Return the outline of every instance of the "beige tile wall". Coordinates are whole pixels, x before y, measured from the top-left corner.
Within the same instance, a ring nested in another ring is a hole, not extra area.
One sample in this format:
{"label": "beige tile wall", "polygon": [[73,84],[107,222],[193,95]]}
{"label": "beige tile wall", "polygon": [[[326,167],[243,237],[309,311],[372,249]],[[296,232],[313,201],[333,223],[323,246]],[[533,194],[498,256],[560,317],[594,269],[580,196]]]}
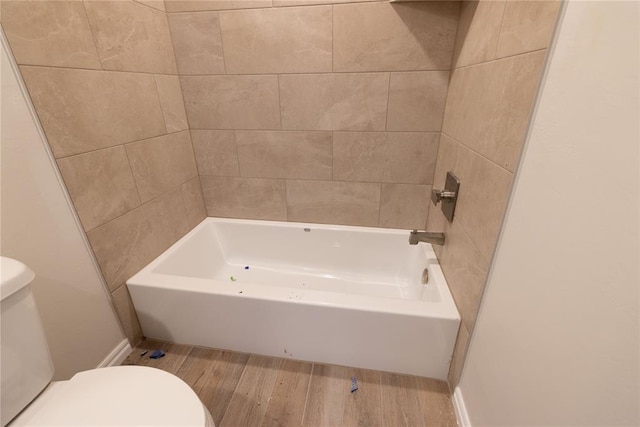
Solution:
{"label": "beige tile wall", "polygon": [[173,47],[163,1],[2,1],[0,19],[67,187],[112,295],[112,300],[128,338],[134,343],[142,337],[140,327],[124,281],[182,236],[206,216]]}
{"label": "beige tile wall", "polygon": [[468,344],[473,331],[489,267],[506,207],[515,168],[525,137],[530,113],[559,8],[560,3],[555,1],[462,1],[460,19],[433,186],[442,189],[447,171],[453,171],[461,180],[460,195],[453,223],[448,223],[439,209],[430,209],[426,229],[446,232],[447,244],[435,249],[462,318],[461,325],[449,375],[449,382],[452,390],[459,380]]}
{"label": "beige tile wall", "polygon": [[424,228],[443,118],[460,4],[456,2],[391,3],[387,1],[321,0],[192,1],[167,1],[166,5],[194,148],[208,214],[213,216],[407,228]]}
{"label": "beige tile wall", "polygon": [[[113,296],[114,303],[130,339],[135,342],[142,335],[124,281],[209,214],[215,216],[406,228],[426,228],[447,232],[448,244],[436,250],[463,319],[450,374],[451,386],[457,384],[474,324],[536,89],[559,6],[555,1],[462,1],[390,3],[385,0],[154,0],[30,2],[3,0],[2,23],[66,183]],[[456,219],[451,225],[428,202],[432,186],[440,188],[449,169],[463,180]]]}

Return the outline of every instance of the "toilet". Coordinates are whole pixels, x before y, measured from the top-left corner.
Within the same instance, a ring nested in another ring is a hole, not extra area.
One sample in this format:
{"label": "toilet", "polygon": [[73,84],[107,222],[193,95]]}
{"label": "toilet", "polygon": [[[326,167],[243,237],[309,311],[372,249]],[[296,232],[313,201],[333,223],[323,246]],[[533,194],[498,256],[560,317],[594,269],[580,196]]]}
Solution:
{"label": "toilet", "polygon": [[211,416],[192,389],[178,377],[164,371],[150,367],[124,366],[100,368],[77,373],[70,380],[52,382],[54,369],[44,332],[29,284],[36,275],[21,262],[0,256],[1,340],[1,395],[0,417],[2,426],[92,426],[96,425],[123,426],[214,426]]}

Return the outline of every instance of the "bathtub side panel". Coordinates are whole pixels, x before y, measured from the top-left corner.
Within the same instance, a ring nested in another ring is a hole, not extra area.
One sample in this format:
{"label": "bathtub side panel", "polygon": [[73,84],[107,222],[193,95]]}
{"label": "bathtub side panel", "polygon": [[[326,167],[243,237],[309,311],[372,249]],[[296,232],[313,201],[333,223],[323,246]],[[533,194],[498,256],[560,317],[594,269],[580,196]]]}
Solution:
{"label": "bathtub side panel", "polygon": [[294,301],[267,301],[240,295],[234,296],[134,285],[128,286],[146,337],[178,343],[211,347],[251,353],[409,374],[446,380],[459,323],[458,319],[444,319],[356,310],[298,303]]}

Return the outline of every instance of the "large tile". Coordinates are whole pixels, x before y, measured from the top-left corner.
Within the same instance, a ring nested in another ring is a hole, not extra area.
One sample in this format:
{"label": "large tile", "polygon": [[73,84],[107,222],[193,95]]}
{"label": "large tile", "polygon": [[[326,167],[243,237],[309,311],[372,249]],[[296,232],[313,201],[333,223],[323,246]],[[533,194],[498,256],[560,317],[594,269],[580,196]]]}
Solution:
{"label": "large tile", "polygon": [[380,194],[380,184],[324,181],[287,181],[287,197],[288,217],[289,221],[368,226],[376,226],[378,222]]}
{"label": "large tile", "polygon": [[206,11],[219,10],[272,7],[272,0],[165,0],[166,6],[168,12],[185,12]]}
{"label": "large tile", "polygon": [[456,32],[459,7],[459,2],[449,1],[445,2],[412,2],[391,4],[387,2],[339,5],[334,6],[334,71],[394,71],[417,70],[448,70],[451,64]]}
{"label": "large tile", "polygon": [[[472,151],[443,134],[441,139],[434,184],[434,188],[443,188],[447,171],[452,171],[461,181],[454,223],[461,226],[487,264],[491,261],[493,251],[497,240],[509,195],[513,174]],[[439,207],[430,210],[427,227],[429,231],[460,232],[457,230],[451,230],[451,224],[447,222]],[[445,247],[436,247],[436,253],[441,260],[444,256],[457,257],[458,250],[464,250],[471,261],[471,253],[475,254],[469,246],[460,244],[454,251],[448,243]],[[463,238],[457,241],[465,243]]]}
{"label": "large tile", "polygon": [[125,284],[123,284],[112,293],[112,301],[117,314],[126,336],[131,344],[134,345],[140,341],[142,337],[142,332],[140,324],[128,290]]}
{"label": "large tile", "polygon": [[156,83],[167,130],[169,132],[173,132],[188,129],[188,125],[179,78],[177,76],[165,75],[155,75]]}
{"label": "large tile", "polygon": [[226,76],[187,76],[181,78],[186,108],[191,129],[280,129],[280,114],[278,94],[278,76],[271,75],[253,76],[243,76],[230,75]]}
{"label": "large tile", "polygon": [[236,139],[241,177],[304,179],[331,180],[332,176],[332,132],[273,131],[236,131]]}
{"label": "large tile", "polygon": [[503,57],[545,48],[549,45],[556,23],[561,2],[555,1],[538,0],[536,1],[511,1],[507,3],[501,28],[499,41],[497,47],[497,57]]}
{"label": "large tile", "polygon": [[187,218],[190,228],[194,227],[207,217],[207,215],[199,177],[197,177],[192,180],[187,182],[180,187],[185,206]]}
{"label": "large tile", "polygon": [[386,129],[390,131],[440,131],[444,114],[449,76],[449,71],[427,71],[422,72],[390,73],[389,102]]}
{"label": "large tile", "polygon": [[490,261],[497,241],[510,192],[513,174],[462,146],[459,145],[454,172],[461,181],[456,211],[458,220],[486,261]]}
{"label": "large tile", "polygon": [[225,70],[218,16],[217,12],[169,14],[168,17],[177,64],[178,70],[181,75],[198,74],[224,74]]}
{"label": "large tile", "polygon": [[491,60],[496,57],[496,48],[506,1],[462,1],[456,41],[453,65],[459,67]]}
{"label": "large tile", "polygon": [[178,188],[135,209],[87,233],[91,245],[106,282],[111,290],[119,286],[188,232],[189,227],[181,194]]}
{"label": "large tile", "polygon": [[393,132],[335,132],[334,137],[334,147],[333,176],[335,180],[348,181],[382,182],[418,184],[431,184],[437,155],[439,134],[433,133]]}
{"label": "large tile", "polygon": [[177,70],[167,20],[164,12],[130,1],[86,1],[85,6],[97,44],[98,51],[103,67],[110,70],[133,71],[154,73],[175,74]]}
{"label": "large tile", "polygon": [[468,330],[473,330],[482,296],[489,266],[488,262],[479,252],[458,221],[454,221],[446,233],[446,244],[443,246],[439,261],[461,317],[463,323]]}
{"label": "large tile", "polygon": [[208,216],[272,220],[287,220],[285,185],[284,180],[249,178],[217,177],[210,176],[200,176]]}
{"label": "large tile", "polygon": [[47,68],[22,66],[21,71],[55,157],[62,157],[116,145],[162,134],[166,131],[155,82],[153,76],[140,74]]}
{"label": "large tile", "polygon": [[470,333],[462,323],[459,329],[448,376],[448,383],[451,390],[455,389],[459,382],[466,357],[468,347],[470,339]]}
{"label": "large tile", "polygon": [[43,65],[97,69],[101,67],[85,11],[82,2],[74,1],[2,1],[2,27],[5,32],[14,55],[18,64]]}
{"label": "large tile", "polygon": [[220,25],[224,42],[226,71],[230,73],[243,74],[320,72],[332,72],[332,10],[330,6],[322,7],[306,7],[247,10],[220,12]]}
{"label": "large tile", "polygon": [[126,150],[134,177],[142,202],[145,202],[160,195],[197,176],[198,174],[190,138],[188,130],[159,137],[127,144]]}
{"label": "large tile", "polygon": [[226,176],[239,176],[239,168],[235,134],[234,130],[191,130],[193,144],[199,175]]}
{"label": "large tile", "polygon": [[545,51],[542,51],[508,58],[492,62],[454,70],[452,75],[443,125],[443,132],[504,167],[513,171],[524,140],[529,120],[530,113],[538,85],[545,56]]}
{"label": "large tile", "polygon": [[85,230],[88,231],[113,219],[135,208],[140,205],[140,200],[125,151],[122,146],[115,147],[91,152],[58,160],[58,164],[66,185],[78,214]]}
{"label": "large tile", "polygon": [[302,130],[384,130],[387,110],[389,73],[365,73],[363,74],[326,74],[280,75],[280,91],[283,129]]}
{"label": "large tile", "polygon": [[383,227],[407,229],[422,229],[427,221],[427,217],[430,206],[430,198],[431,186],[425,185],[395,184],[382,184],[381,193],[379,226]]}

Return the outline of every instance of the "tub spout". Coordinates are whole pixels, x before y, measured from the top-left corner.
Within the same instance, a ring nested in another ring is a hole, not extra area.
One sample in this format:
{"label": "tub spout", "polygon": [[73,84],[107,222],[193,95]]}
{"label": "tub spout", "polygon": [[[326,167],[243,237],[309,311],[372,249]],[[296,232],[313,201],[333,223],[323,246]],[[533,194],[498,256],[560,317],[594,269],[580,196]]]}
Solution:
{"label": "tub spout", "polygon": [[418,232],[417,230],[413,230],[410,234],[409,239],[409,244],[414,245],[418,244],[420,242],[424,242],[442,246],[445,242],[445,237],[444,233],[438,232]]}

